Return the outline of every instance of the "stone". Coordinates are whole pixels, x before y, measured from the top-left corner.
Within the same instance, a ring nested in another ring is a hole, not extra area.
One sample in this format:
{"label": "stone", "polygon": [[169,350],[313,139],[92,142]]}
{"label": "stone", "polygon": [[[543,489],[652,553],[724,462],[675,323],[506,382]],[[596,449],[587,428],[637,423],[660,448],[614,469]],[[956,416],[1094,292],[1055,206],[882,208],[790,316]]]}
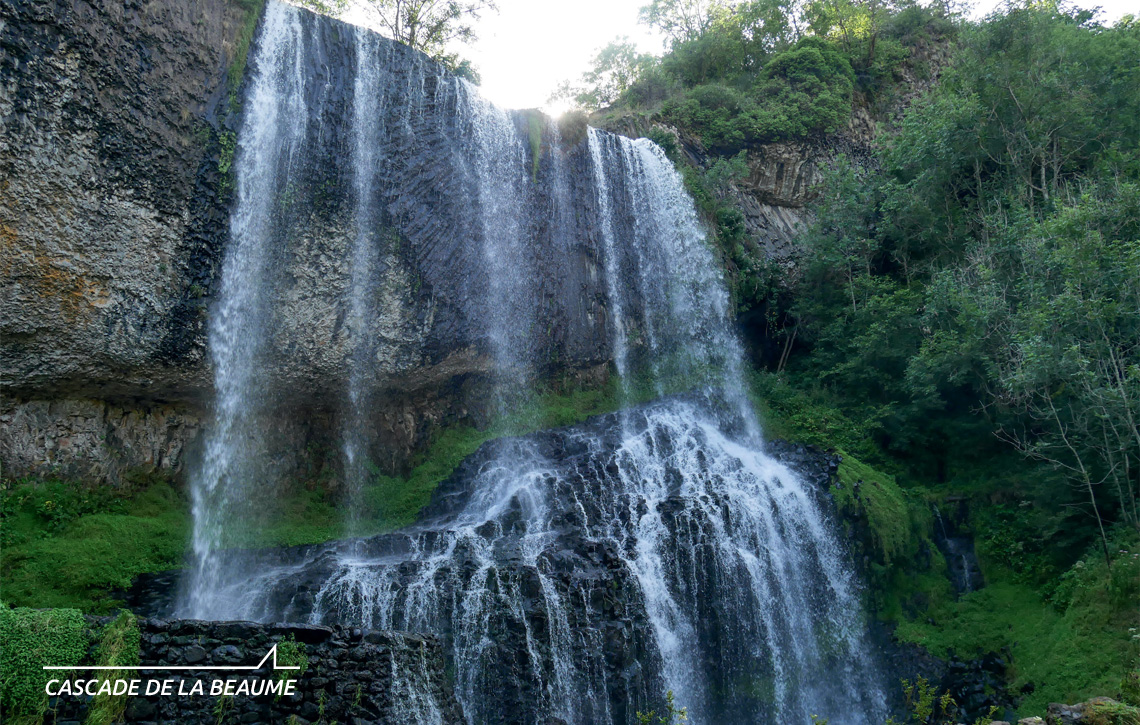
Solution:
{"label": "stone", "polygon": [[128,720],[133,721],[144,721],[152,719],[157,712],[157,705],[153,702],[147,699],[140,697],[131,697],[128,702],[124,717]]}
{"label": "stone", "polygon": [[1046,725],[1045,721],[1041,718],[1037,716],[1033,716],[1031,717],[1019,719],[1017,725]]}
{"label": "stone", "polygon": [[183,652],[183,660],[188,664],[198,664],[204,661],[207,656],[206,650],[202,647],[196,644],[187,647]]}
{"label": "stone", "polygon": [[1072,705],[1061,703],[1050,703],[1047,707],[1046,721],[1048,725],[1080,725],[1084,722],[1085,704],[1081,703]]}
{"label": "stone", "polygon": [[272,631],[276,634],[287,636],[293,636],[296,641],[308,644],[319,644],[331,638],[334,632],[331,628],[319,625],[301,624],[274,624]]}
{"label": "stone", "polygon": [[[231,645],[224,645],[211,650],[210,657],[215,664],[239,664],[243,662],[244,658],[242,651],[235,646]],[[223,632],[221,636],[226,636]]]}

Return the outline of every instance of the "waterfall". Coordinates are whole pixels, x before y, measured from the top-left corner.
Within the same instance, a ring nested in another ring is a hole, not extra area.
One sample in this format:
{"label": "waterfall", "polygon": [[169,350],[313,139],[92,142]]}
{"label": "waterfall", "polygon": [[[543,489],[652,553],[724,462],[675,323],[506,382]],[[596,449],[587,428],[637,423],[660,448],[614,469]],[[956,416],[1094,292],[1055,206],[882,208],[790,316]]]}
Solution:
{"label": "waterfall", "polygon": [[[627,723],[671,690],[695,723],[808,722],[813,713],[850,725],[880,723],[887,714],[854,580],[826,513],[825,495],[768,448],[748,398],[743,354],[718,260],[680,176],[658,146],[590,128],[576,140],[534,116],[498,109],[419,55],[359,29],[348,31],[271,0],[253,49],[237,158],[237,199],[210,340],[218,399],[203,463],[193,476],[195,566],[187,581],[182,610],[191,616],[331,622],[442,635],[469,722]],[[359,498],[373,441],[371,413],[381,382],[418,369],[421,360],[392,345],[395,338],[429,339],[440,310],[455,311],[441,330],[488,361],[496,414],[529,389],[553,358],[587,367],[596,348],[616,367],[624,410],[573,427],[488,442],[443,483],[417,524],[397,533],[308,547],[228,554],[220,530],[239,521],[253,480],[267,480],[270,357],[292,354],[281,330],[301,329],[270,304],[282,291],[272,260],[307,248],[336,260],[327,313],[311,313],[326,345],[314,364],[328,364],[342,400],[338,431],[346,485]],[[432,723],[434,704],[409,691],[410,720]],[[652,403],[630,404],[645,382],[658,395]],[[404,297],[431,300],[408,309]]]}
{"label": "waterfall", "polygon": [[468,86],[464,86],[463,99],[473,141],[469,148],[477,191],[483,262],[488,273],[483,310],[489,333],[499,393],[505,388],[525,382],[531,372],[529,336],[535,321],[531,282],[533,278],[526,241],[528,233],[523,205],[528,196],[529,179],[526,174],[528,155],[510,114],[482,99]]}
{"label": "waterfall", "polygon": [[207,430],[202,463],[191,479],[193,521],[192,548],[192,575],[187,583],[183,614],[197,619],[223,616],[213,596],[229,564],[223,547],[234,540],[232,534],[249,502],[251,482],[265,475],[263,442],[259,435],[265,402],[258,377],[269,331],[267,306],[271,295],[271,242],[276,221],[275,209],[282,183],[299,150],[306,131],[304,60],[299,17],[284,6],[271,2],[266,9],[257,57],[250,59],[254,78],[245,101],[246,108],[236,151],[236,202],[230,225],[231,242],[225,257],[220,284],[219,303],[212,313],[209,339],[216,393],[212,426]]}

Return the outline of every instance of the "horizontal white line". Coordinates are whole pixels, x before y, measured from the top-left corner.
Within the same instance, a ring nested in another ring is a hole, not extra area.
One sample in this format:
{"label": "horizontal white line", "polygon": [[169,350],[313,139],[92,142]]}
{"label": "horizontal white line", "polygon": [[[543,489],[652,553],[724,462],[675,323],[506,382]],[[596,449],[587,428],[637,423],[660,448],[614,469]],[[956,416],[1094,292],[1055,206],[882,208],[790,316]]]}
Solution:
{"label": "horizontal white line", "polygon": [[277,664],[277,644],[274,644],[258,664],[251,666],[198,666],[194,665],[178,666],[42,666],[42,670],[73,670],[96,671],[131,670],[160,671],[255,671],[261,669],[271,657],[273,661],[272,670],[300,670],[301,666],[281,666]]}
{"label": "horizontal white line", "polygon": [[[231,667],[221,666],[168,666],[164,667],[156,666],[43,666],[42,670],[135,670],[158,671],[184,671],[188,670],[199,671],[255,671],[262,668],[256,664],[255,666],[235,666]],[[301,666],[274,666],[273,670],[299,670]]]}

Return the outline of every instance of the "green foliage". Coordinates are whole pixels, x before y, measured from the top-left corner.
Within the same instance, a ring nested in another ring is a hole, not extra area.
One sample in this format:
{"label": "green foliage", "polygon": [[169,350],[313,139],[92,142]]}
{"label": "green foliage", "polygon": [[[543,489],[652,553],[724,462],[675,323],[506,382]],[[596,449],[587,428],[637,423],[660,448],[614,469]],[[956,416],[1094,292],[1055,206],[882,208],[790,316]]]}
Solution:
{"label": "green foliage", "polygon": [[238,91],[244,76],[249,51],[258,21],[264,8],[265,0],[236,0],[245,13],[238,35],[233,57],[227,69],[227,82],[229,90],[229,100],[230,112],[236,115],[239,110],[240,101]]}
{"label": "green foliage", "polygon": [[687,712],[687,707],[676,707],[674,693],[670,690],[665,693],[665,712],[659,716],[654,709],[646,713],[639,711],[636,714],[638,725],[677,725],[688,721]]}
{"label": "green foliage", "polygon": [[[866,424],[880,445],[910,461],[912,474],[944,481],[952,458],[965,449],[980,458],[994,454],[999,437],[1063,471],[1082,492],[1092,520],[1137,520],[1134,486],[1122,472],[1140,467],[1140,441],[1131,436],[1140,398],[1131,370],[1137,363],[1137,240],[1136,145],[1119,142],[1133,133],[1135,95],[1122,96],[1120,82],[1135,78],[1136,30],[1125,24],[1111,29],[1090,24],[1086,15],[1036,6],[1012,9],[970,29],[942,83],[908,112],[897,134],[888,138],[880,170],[865,170],[840,160],[826,177],[814,227],[806,237],[805,269],[789,312],[803,355],[789,363],[838,392],[845,413]],[[890,31],[899,37],[918,36],[942,21],[910,10]]]}
{"label": "green foliage", "polygon": [[925,506],[916,506],[896,483],[893,477],[879,472],[850,456],[843,456],[838,473],[838,485],[835,490],[836,500],[840,507],[859,512],[858,516],[865,516],[872,533],[872,549],[883,564],[889,566],[893,563],[917,556],[924,529],[929,529],[929,515],[918,514],[915,510],[925,512]]}
{"label": "green foliage", "polygon": [[[308,669],[309,659],[305,651],[304,645],[297,643],[293,635],[289,634],[277,644],[277,665],[291,667],[300,667],[296,670],[280,670],[276,676],[279,681],[284,681],[290,679],[300,679]],[[278,693],[275,698],[279,700],[282,695]]]}
{"label": "green foliage", "polygon": [[[1108,692],[1115,692],[1124,674],[1140,654],[1140,647],[1127,630],[1138,625],[1134,602],[1122,603],[1113,596],[1104,562],[1094,554],[1066,573],[1072,598],[1058,597],[1060,609],[1042,600],[1035,588],[1009,581],[993,580],[983,589],[963,595],[960,600],[932,608],[927,617],[901,622],[895,636],[921,644],[940,657],[954,651],[967,655],[978,650],[995,651],[1007,646],[1011,648],[1015,688],[1032,681],[1037,689],[1025,698],[1019,709],[1024,713],[1043,712],[1048,702],[1075,702]],[[1135,579],[1135,562],[1114,564]]]}
{"label": "green foliage", "polygon": [[449,53],[447,49],[458,43],[469,43],[476,40],[474,25],[487,10],[497,10],[494,0],[447,0],[443,3],[436,0],[366,0],[362,5],[386,36],[425,53],[434,59],[457,69],[462,65],[454,54]]}
{"label": "green foliage", "polygon": [[615,40],[597,52],[592,61],[591,70],[584,73],[578,83],[562,82],[551,99],[570,99],[580,108],[592,111],[609,105],[629,90],[634,83],[654,62],[652,56],[638,53],[635,44],[624,36]]}
{"label": "green foliage", "polygon": [[1133,706],[1140,707],[1140,669],[1133,669],[1125,674],[1120,683],[1120,698],[1122,702]]}
{"label": "green foliage", "polygon": [[918,677],[914,682],[903,678],[902,686],[907,708],[909,714],[908,721],[922,725],[931,725],[954,722],[957,707],[949,692],[939,693],[937,687],[928,682],[924,677]]}
{"label": "green foliage", "polygon": [[46,665],[65,666],[78,664],[87,651],[88,641],[87,624],[80,612],[73,609],[58,609],[36,610],[24,608],[11,609],[0,603],[0,710],[4,711],[6,723],[39,723],[47,706],[45,687],[49,680],[59,676],[41,668]]}
{"label": "green foliage", "polygon": [[1083,719],[1091,725],[1140,725],[1140,708],[1103,698],[1099,698],[1088,703]]}
{"label": "green foliage", "polygon": [[108,611],[118,605],[110,595],[111,590],[127,588],[137,574],[173,568],[180,564],[188,530],[188,518],[184,501],[169,485],[158,481],[133,494],[108,487],[90,488],[50,480],[39,485],[9,482],[0,493],[4,535],[3,588],[5,599],[14,604],[59,607],[74,607],[93,612]]}
{"label": "green foliage", "polygon": [[[141,636],[135,615],[124,610],[104,628],[98,637],[98,643],[95,654],[95,663],[100,666],[134,666],[140,664],[140,650]],[[128,696],[122,695],[98,694],[91,702],[86,720],[86,725],[108,725],[121,721],[126,709]],[[113,682],[119,679],[129,679],[130,673],[126,670],[109,670],[98,673],[97,678],[100,682]]]}
{"label": "green foliage", "polygon": [[804,38],[792,48],[772,56],[750,89],[740,90],[724,83],[713,82],[693,87],[680,98],[667,102],[663,108],[665,118],[698,134],[709,149],[717,153],[730,154],[743,148],[773,141],[836,131],[847,119],[851,110],[854,75],[848,60],[828,42],[818,38]]}
{"label": "green foliage", "polygon": [[220,178],[219,185],[219,193],[225,197],[234,187],[234,172],[233,165],[236,148],[236,132],[223,129],[217,133],[218,147],[218,170]]}

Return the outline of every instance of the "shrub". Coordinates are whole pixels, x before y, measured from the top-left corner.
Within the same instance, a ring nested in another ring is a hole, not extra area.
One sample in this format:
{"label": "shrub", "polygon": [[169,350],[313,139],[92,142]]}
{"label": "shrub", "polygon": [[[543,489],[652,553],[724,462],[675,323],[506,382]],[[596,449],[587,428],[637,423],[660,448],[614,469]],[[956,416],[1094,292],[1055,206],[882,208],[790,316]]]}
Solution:
{"label": "shrub", "polygon": [[850,115],[855,79],[855,74],[846,57],[828,41],[811,37],[802,40],[792,48],[772,57],[751,90],[743,91],[722,83],[709,83],[693,87],[681,98],[666,103],[662,110],[668,119],[697,133],[710,151],[726,155],[732,154],[743,148],[772,141],[806,137],[818,133],[830,133],[840,129]]}

